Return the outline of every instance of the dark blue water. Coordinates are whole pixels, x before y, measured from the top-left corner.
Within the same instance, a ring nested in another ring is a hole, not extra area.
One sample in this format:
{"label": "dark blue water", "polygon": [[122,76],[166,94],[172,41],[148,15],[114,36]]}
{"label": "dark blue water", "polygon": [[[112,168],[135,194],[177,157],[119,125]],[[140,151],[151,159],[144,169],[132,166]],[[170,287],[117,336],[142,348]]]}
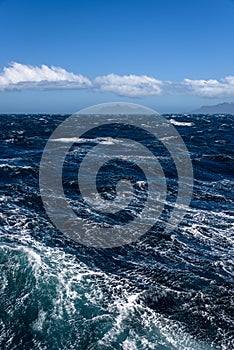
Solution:
{"label": "dark blue water", "polygon": [[[56,230],[48,218],[41,201],[38,182],[40,159],[47,140],[53,131],[67,117],[58,115],[1,115],[0,120],[0,142],[1,146],[0,165],[0,269],[1,273],[0,288],[0,349],[79,349],[119,349],[130,350],[153,349],[163,350],[176,349],[234,349],[234,343],[234,218],[233,201],[234,117],[229,115],[179,115],[167,116],[179,131],[190,153],[194,169],[194,192],[190,208],[183,221],[173,233],[167,235],[159,226],[144,236],[136,243],[112,249],[96,249],[83,246],[73,242]],[[66,190],[72,192],[75,183],[67,181]]]}

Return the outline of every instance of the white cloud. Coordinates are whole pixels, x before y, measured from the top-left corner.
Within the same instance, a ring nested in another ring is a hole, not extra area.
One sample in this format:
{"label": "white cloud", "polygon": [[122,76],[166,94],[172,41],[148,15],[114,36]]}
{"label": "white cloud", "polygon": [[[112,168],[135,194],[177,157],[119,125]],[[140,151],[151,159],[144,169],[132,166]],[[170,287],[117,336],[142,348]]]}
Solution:
{"label": "white cloud", "polygon": [[162,90],[162,82],[152,77],[144,75],[140,76],[134,75],[124,75],[122,76],[114,74],[108,74],[110,75],[96,77],[94,82],[97,88],[102,91],[114,93],[118,95],[132,97],[140,97],[152,95],[157,95],[161,94]]}
{"label": "white cloud", "polygon": [[191,94],[204,97],[212,97],[217,98],[234,97],[234,76],[229,76],[219,80],[196,80],[184,79],[183,83],[186,91]]}
{"label": "white cloud", "polygon": [[45,65],[39,66],[31,66],[13,62],[9,67],[5,67],[2,74],[0,74],[0,91],[7,90],[37,89],[58,88],[86,88],[92,85],[91,81],[87,78],[81,75],[77,75],[73,73],[68,72],[64,69],[60,67],[49,67]]}
{"label": "white cloud", "polygon": [[129,97],[135,97],[156,96],[162,94],[188,94],[198,96],[219,98],[234,97],[234,76],[229,76],[219,80],[214,79],[206,80],[193,80],[186,78],[182,82],[164,81],[145,75],[123,75],[111,74],[97,77],[92,80],[80,74],[69,72],[62,68],[53,66],[49,67],[47,65],[37,66],[31,66],[13,62],[10,66],[4,67],[2,73],[0,73],[0,91],[34,89],[70,89],[68,88],[81,89],[86,88],[86,89],[104,92],[111,92],[117,95]]}

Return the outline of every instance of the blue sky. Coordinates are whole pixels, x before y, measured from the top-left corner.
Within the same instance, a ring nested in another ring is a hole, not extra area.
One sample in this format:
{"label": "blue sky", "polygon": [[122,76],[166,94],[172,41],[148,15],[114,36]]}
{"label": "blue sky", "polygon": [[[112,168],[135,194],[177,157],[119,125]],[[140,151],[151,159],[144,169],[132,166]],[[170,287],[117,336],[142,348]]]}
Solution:
{"label": "blue sky", "polygon": [[60,1],[0,0],[0,113],[37,113],[56,112],[71,113],[93,104],[111,101],[126,101],[138,103],[154,108],[160,112],[188,112],[201,105],[234,101],[234,1],[228,0],[120,0],[116,1],[108,0],[72,0]]}

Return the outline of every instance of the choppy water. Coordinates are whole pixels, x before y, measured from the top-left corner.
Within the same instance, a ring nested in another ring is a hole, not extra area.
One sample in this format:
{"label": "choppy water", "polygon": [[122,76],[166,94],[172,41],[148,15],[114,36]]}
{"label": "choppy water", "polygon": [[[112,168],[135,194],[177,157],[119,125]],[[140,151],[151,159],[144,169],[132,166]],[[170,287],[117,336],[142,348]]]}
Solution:
{"label": "choppy water", "polygon": [[[234,349],[234,277],[234,221],[233,200],[234,116],[177,115],[167,116],[181,134],[190,152],[194,168],[194,193],[189,211],[181,224],[171,235],[165,234],[160,227],[142,237],[137,243],[113,249],[93,249],[76,244],[57,231],[47,217],[40,198],[38,179],[40,159],[47,140],[57,125],[64,120],[66,116],[20,115],[1,115],[0,120],[0,139],[1,144],[0,167],[0,268],[1,272],[0,289],[0,349],[99,349],[119,349],[130,350],[153,349],[163,350],[176,349],[183,350]],[[66,185],[69,192],[75,183],[67,181]]]}

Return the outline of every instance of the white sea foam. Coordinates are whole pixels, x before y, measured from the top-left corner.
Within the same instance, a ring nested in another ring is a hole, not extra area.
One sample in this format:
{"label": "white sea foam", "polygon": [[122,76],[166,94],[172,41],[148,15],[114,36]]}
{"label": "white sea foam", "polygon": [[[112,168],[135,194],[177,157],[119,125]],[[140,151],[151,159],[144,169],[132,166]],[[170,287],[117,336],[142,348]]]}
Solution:
{"label": "white sea foam", "polygon": [[190,127],[194,125],[194,123],[192,122],[185,122],[177,121],[174,119],[170,119],[170,121],[173,125],[178,126],[189,126],[187,127],[191,126]]}
{"label": "white sea foam", "polygon": [[[52,291],[54,286],[53,309],[51,313],[44,310],[42,304],[39,310],[37,318],[32,324],[32,328],[38,332],[44,332],[44,325],[49,322],[52,328],[59,322],[69,317],[70,321],[79,319],[81,323],[76,324],[70,323],[72,328],[88,326],[90,322],[97,327],[100,322],[112,322],[111,328],[106,332],[99,331],[102,336],[98,341],[97,346],[110,347],[110,344],[118,342],[122,339],[120,344],[123,349],[155,349],[161,346],[173,348],[181,350],[210,350],[216,348],[204,342],[197,342],[191,336],[187,334],[182,325],[166,318],[146,306],[140,298],[142,292],[131,293],[129,287],[129,282],[97,269],[93,270],[70,254],[64,252],[62,248],[51,248],[44,245],[29,238],[29,241],[34,244],[30,249],[23,246],[14,247],[15,252],[23,252],[27,257],[33,269],[36,280],[36,289],[47,288]],[[133,320],[137,320],[138,326],[144,332],[140,335],[134,327],[128,332],[129,325]],[[19,302],[23,303],[24,298],[28,297],[27,288],[24,295],[23,289],[21,292],[21,298]],[[94,308],[105,313],[97,316],[91,316]],[[87,308],[90,309],[90,320],[84,312]],[[108,301],[107,308],[103,308],[102,304]],[[84,304],[84,310],[81,308]],[[48,294],[48,298],[52,297]],[[128,334],[127,337],[123,334]]]}

